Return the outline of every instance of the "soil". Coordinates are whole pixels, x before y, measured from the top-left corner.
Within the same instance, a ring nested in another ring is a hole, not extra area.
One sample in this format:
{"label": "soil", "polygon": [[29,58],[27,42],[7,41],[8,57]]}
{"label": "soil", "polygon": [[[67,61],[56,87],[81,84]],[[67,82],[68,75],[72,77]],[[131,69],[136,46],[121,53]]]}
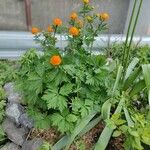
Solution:
{"label": "soil", "polygon": [[[104,124],[101,122],[97,125],[74,143],[73,143],[70,148],[69,150],[80,150],[77,145],[78,144],[74,144],[79,142],[83,144],[85,150],[91,150],[95,144],[98,140],[101,133],[104,127]],[[59,134],[61,133],[56,130],[57,129],[51,128],[47,130],[35,129],[32,130],[29,136],[30,139],[37,138],[41,138],[46,141],[50,143],[52,145],[58,141],[63,135]],[[106,149],[107,150],[123,150],[123,141],[124,141],[122,136],[115,138],[111,138],[111,139]]]}

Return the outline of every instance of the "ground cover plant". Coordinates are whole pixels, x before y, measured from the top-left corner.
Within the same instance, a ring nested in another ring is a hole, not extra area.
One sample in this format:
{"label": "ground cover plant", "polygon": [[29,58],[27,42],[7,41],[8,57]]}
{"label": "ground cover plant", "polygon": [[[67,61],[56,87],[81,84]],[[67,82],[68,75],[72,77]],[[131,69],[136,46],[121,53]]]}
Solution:
{"label": "ground cover plant", "polygon": [[[97,14],[93,14],[92,12],[94,8],[90,4],[90,0],[83,0],[81,10],[77,13],[75,12],[71,13],[67,28],[63,25],[63,21],[59,18],[54,19],[52,25],[48,26],[47,31],[41,30],[36,27],[32,28],[32,32],[35,36],[35,40],[42,45],[43,53],[41,56],[34,48],[27,51],[20,61],[20,66],[17,79],[17,86],[21,91],[23,96],[24,102],[27,106],[28,114],[33,118],[36,128],[47,128],[54,127],[59,131],[62,137],[57,143],[51,146],[46,142],[40,149],[49,150],[69,149],[71,144],[94,127],[101,121],[104,125],[102,132],[101,130],[100,136],[93,148],[96,150],[105,150],[111,137],[120,137],[123,141],[122,148],[127,150],[132,149],[138,150],[149,149],[150,143],[150,121],[149,117],[150,97],[150,80],[149,76],[150,72],[149,57],[148,47],[141,47],[146,50],[144,51],[139,48],[135,56],[132,47],[132,40],[134,35],[135,29],[142,4],[142,0],[135,1],[125,42],[121,48],[122,52],[119,52],[112,50],[113,59],[110,63],[107,59],[107,55],[103,54],[99,54],[97,55],[92,52],[94,38],[107,29],[107,22],[110,16],[105,12]],[[67,36],[68,40],[67,46],[63,49],[59,48],[56,46],[58,34],[62,33]],[[77,143],[80,149],[84,149],[84,146],[81,141]]]}

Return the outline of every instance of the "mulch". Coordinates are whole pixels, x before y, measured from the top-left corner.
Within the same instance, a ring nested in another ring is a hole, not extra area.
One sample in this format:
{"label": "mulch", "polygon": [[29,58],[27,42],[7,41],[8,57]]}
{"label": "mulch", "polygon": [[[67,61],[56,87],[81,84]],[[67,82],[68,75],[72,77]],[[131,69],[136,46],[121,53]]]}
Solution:
{"label": "mulch", "polygon": [[[55,129],[53,128],[49,128],[51,129],[33,129],[30,134],[29,137],[29,139],[38,138],[40,138],[46,141],[52,145],[56,143],[63,135]],[[101,133],[104,128],[104,124],[105,123],[101,122],[94,127],[94,128],[89,131],[79,139],[78,140],[82,141],[84,143],[85,149],[86,150],[91,150],[95,144],[98,140]],[[124,138],[122,136],[115,138],[111,138],[111,139],[106,149],[107,150],[123,150],[123,146]],[[70,147],[70,149],[68,150],[78,150],[78,149],[75,143],[77,142],[74,142]]]}

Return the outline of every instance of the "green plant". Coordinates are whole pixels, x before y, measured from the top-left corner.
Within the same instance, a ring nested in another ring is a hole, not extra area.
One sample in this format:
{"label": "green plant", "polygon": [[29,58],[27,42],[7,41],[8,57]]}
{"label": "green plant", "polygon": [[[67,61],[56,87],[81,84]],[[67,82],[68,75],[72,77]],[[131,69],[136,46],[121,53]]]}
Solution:
{"label": "green plant", "polygon": [[82,140],[77,140],[75,143],[76,146],[78,150],[86,150],[84,141]]}
{"label": "green plant", "polygon": [[122,61],[123,66],[126,70],[127,65],[128,66],[130,54],[132,42],[136,27],[140,13],[141,8],[142,6],[143,0],[135,0],[134,3],[133,10],[132,8],[132,13],[130,19],[128,28],[125,42],[124,47],[124,49]]}
{"label": "green plant", "polygon": [[[61,19],[57,18],[55,19],[53,24],[51,27],[52,30],[39,32],[34,28],[35,40],[41,44],[43,49],[43,54],[41,55],[38,54],[35,49],[31,49],[25,53],[20,62],[20,67],[18,75],[17,85],[23,94],[24,98],[24,103],[28,105],[28,113],[34,120],[36,128],[47,128],[51,126],[56,127],[63,133],[73,133],[73,135],[68,143],[69,146],[72,141],[80,131],[76,130],[81,121],[87,116],[89,116],[93,113],[100,112],[100,108],[107,98],[107,91],[109,88],[109,84],[113,81],[113,77],[114,73],[106,64],[106,57],[103,55],[95,55],[91,53],[92,47],[94,41],[96,36],[101,32],[106,29],[106,20],[109,16],[107,13],[98,15],[95,14],[91,15],[93,8],[89,3],[84,3],[79,12],[75,17],[71,17],[69,23],[70,29],[64,28],[62,30],[62,23]],[[68,39],[68,44],[63,51],[56,46],[57,38],[56,34],[61,32],[61,31],[67,35]],[[77,19],[78,15],[83,21],[83,26],[82,28]],[[85,125],[81,124],[84,127],[92,118],[86,122],[85,120]]]}
{"label": "green plant", "polygon": [[[134,43],[133,43],[131,48],[130,57],[129,61],[132,61],[132,58],[135,57],[139,58],[140,63],[145,64],[149,64],[150,62],[150,47],[147,45],[137,45]],[[110,57],[115,60],[116,59],[120,60],[121,56],[123,55],[124,45],[123,43],[119,44],[115,43],[111,45],[110,46],[103,49],[104,53],[104,54],[108,53],[108,56],[106,57]]]}
{"label": "green plant", "polygon": [[5,93],[2,87],[0,87],[0,122],[2,122],[3,118],[5,115],[5,113],[4,108],[6,104],[5,99]]}
{"label": "green plant", "polygon": [[49,143],[48,142],[44,142],[40,148],[37,150],[51,150],[51,147]]}
{"label": "green plant", "polygon": [[[35,40],[41,44],[43,51],[42,55],[38,54],[35,49],[31,49],[25,53],[20,62],[20,67],[17,80],[17,85],[24,97],[24,102],[27,106],[29,115],[34,118],[35,127],[40,128],[48,128],[52,126],[57,128],[62,134],[66,134],[50,149],[54,150],[59,150],[63,149],[68,150],[73,141],[75,141],[98,123],[101,119],[105,122],[105,126],[95,147],[95,150],[105,150],[112,136],[118,136],[122,134],[126,137],[129,135],[132,139],[133,134],[132,130],[138,130],[138,133],[146,128],[147,125],[142,128],[138,128],[139,124],[131,112],[137,109],[141,114],[143,109],[147,111],[147,96],[149,98],[149,64],[144,65],[140,63],[148,60],[148,53],[146,52],[140,56],[141,60],[135,56],[139,56],[139,50],[135,55],[134,52],[130,60],[131,45],[135,29],[142,4],[142,0],[139,1],[139,6],[136,0],[135,1],[129,27],[126,40],[123,49],[123,53],[119,53],[123,56],[123,60],[119,59],[118,52],[112,64],[108,64],[106,55],[95,55],[92,53],[93,43],[96,37],[99,33],[107,28],[106,20],[110,17],[106,12],[99,15],[92,14],[93,7],[90,5],[88,0],[83,0],[83,5],[78,13],[73,13],[69,22],[68,21],[70,28],[62,27],[62,21],[60,18],[56,18],[53,24],[49,27],[47,32],[43,31],[39,33],[39,30],[34,28]],[[68,41],[67,46],[63,49],[61,49],[56,46],[58,33],[62,33],[66,34]],[[141,142],[148,146],[149,136],[143,139],[141,134],[137,145],[132,144],[136,142],[136,138],[126,147],[124,148],[137,148],[138,146],[142,149]],[[132,101],[138,101],[143,102],[143,98],[145,103],[139,111]],[[78,16],[82,19],[82,25],[79,23]],[[43,148],[49,149],[49,147],[46,143]],[[132,23],[133,17],[135,14],[135,19]],[[129,142],[126,140],[124,145]],[[145,94],[148,90],[148,96]],[[129,128],[126,130],[122,127]],[[138,10],[135,12],[137,6]],[[146,117],[146,123],[148,122]],[[131,36],[130,41],[129,36]]]}
{"label": "green plant", "polygon": [[136,113],[135,115],[132,115],[132,119],[134,122],[133,126],[127,126],[123,125],[120,129],[123,133],[126,136],[124,137],[129,137],[125,139],[124,148],[127,150],[129,149],[144,150],[144,144],[149,145],[150,147],[150,124],[149,119],[146,115],[150,115],[146,113],[145,115],[143,115],[145,114],[140,114]]}

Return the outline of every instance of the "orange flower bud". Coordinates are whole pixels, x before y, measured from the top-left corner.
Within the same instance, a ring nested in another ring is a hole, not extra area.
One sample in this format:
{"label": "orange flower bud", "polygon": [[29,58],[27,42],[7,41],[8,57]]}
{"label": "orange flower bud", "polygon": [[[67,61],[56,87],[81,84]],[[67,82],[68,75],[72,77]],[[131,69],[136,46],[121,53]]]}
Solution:
{"label": "orange flower bud", "polygon": [[88,4],[89,2],[89,0],[82,0],[84,4]]}
{"label": "orange flower bud", "polygon": [[90,16],[87,16],[86,18],[88,22],[92,22],[93,20],[94,19]]}
{"label": "orange flower bud", "polygon": [[77,24],[80,26],[78,27],[83,27],[84,24],[83,21],[78,19],[77,22]]}
{"label": "orange flower bud", "polygon": [[40,32],[40,30],[36,27],[32,27],[31,31],[33,33],[31,34],[36,34]]}
{"label": "orange flower bud", "polygon": [[54,31],[52,27],[52,26],[49,25],[47,28],[47,31],[51,33],[52,32]]}
{"label": "orange flower bud", "polygon": [[55,18],[53,21],[54,25],[59,26],[63,25],[62,24],[62,20],[59,18]]}
{"label": "orange flower bud", "polygon": [[78,17],[77,13],[73,12],[70,16],[70,17],[72,20],[76,20]]}
{"label": "orange flower bud", "polygon": [[57,66],[61,64],[62,60],[60,56],[59,55],[55,55],[51,57],[50,60],[50,64],[55,65],[53,66]]}
{"label": "orange flower bud", "polygon": [[101,13],[100,16],[99,14],[100,20],[104,21],[108,21],[110,17],[108,13],[104,12],[105,13]]}
{"label": "orange flower bud", "polygon": [[74,36],[78,36],[79,34],[79,29],[75,27],[71,27],[69,30],[70,35]]}

